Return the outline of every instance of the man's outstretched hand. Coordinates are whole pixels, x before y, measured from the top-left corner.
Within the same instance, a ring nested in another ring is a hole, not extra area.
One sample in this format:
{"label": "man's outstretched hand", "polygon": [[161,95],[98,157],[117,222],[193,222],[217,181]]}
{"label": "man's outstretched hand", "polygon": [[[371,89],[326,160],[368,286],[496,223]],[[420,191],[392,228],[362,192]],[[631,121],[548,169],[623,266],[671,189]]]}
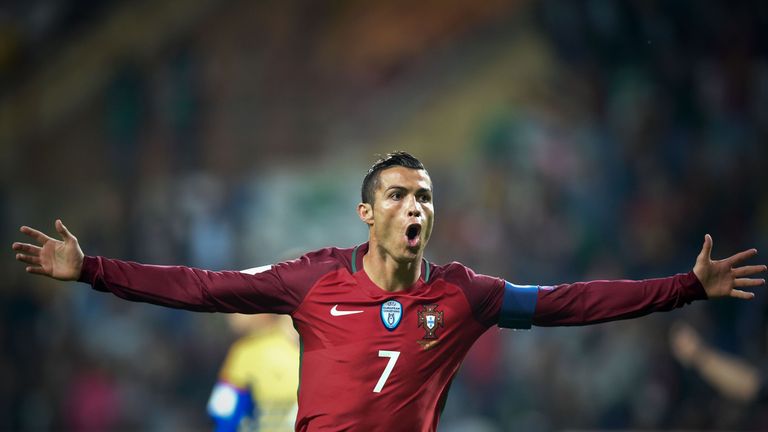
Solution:
{"label": "man's outstretched hand", "polygon": [[56,220],[55,225],[56,230],[63,240],[56,240],[37,230],[26,226],[21,226],[20,231],[33,239],[38,245],[16,242],[11,246],[16,253],[16,259],[27,264],[26,271],[30,273],[42,275],[64,281],[77,280],[80,276],[84,255],[75,236],[70,233],[60,220]]}
{"label": "man's outstretched hand", "polygon": [[693,271],[703,286],[709,298],[726,297],[733,297],[743,299],[750,299],[754,298],[754,293],[741,290],[740,288],[761,286],[766,283],[764,279],[751,278],[750,276],[766,271],[767,267],[763,265],[751,265],[736,267],[739,263],[758,254],[756,248],[740,252],[722,260],[711,260],[711,254],[713,243],[711,236],[707,234],[701,251],[697,258]]}

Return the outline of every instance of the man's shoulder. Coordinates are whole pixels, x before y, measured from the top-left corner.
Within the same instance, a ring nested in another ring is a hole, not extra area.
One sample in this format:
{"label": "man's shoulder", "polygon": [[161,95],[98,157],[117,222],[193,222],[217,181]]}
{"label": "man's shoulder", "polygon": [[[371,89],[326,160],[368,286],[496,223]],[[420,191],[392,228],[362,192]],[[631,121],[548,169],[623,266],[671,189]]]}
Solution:
{"label": "man's shoulder", "polygon": [[355,247],[351,247],[341,248],[343,247],[330,246],[307,252],[301,258],[307,257],[305,258],[315,261],[350,261]]}
{"label": "man's shoulder", "polygon": [[454,261],[449,263],[441,265],[432,264],[431,267],[432,278],[434,281],[441,280],[458,286],[462,288],[466,289],[478,284],[489,285],[500,285],[504,282],[499,278],[476,273],[473,269],[458,261]]}
{"label": "man's shoulder", "polygon": [[430,270],[434,279],[459,277],[469,273],[474,273],[473,270],[462,263],[457,261],[444,264],[440,264],[430,263]]}
{"label": "man's shoulder", "polygon": [[448,284],[463,294],[470,307],[475,320],[487,328],[495,323],[504,290],[505,281],[499,278],[476,273],[474,270],[459,262],[453,262],[443,265],[433,266],[434,279],[430,282]]}
{"label": "man's shoulder", "polygon": [[306,267],[321,268],[326,270],[330,270],[340,268],[346,268],[351,269],[352,256],[355,248],[351,247],[345,248],[332,246],[314,250],[306,253],[294,260],[288,261],[285,263]]}
{"label": "man's shoulder", "polygon": [[350,268],[352,248],[327,247],[305,253],[297,258],[283,261],[271,266],[263,273],[268,280],[274,281],[276,285],[282,287],[284,292],[291,298],[294,306],[300,304],[304,297],[318,281],[326,277],[343,271]]}

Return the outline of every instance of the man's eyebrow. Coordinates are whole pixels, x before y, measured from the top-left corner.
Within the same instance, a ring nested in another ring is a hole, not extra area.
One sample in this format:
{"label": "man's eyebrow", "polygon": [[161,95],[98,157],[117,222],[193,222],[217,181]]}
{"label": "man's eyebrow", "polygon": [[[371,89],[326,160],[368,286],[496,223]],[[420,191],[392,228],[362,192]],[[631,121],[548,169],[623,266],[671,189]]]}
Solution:
{"label": "man's eyebrow", "polygon": [[[404,191],[409,189],[404,186],[398,185],[394,185],[387,187],[384,192],[391,190],[400,190]],[[421,187],[416,190],[416,193],[420,193],[427,192],[431,193],[432,192],[431,188],[430,188]]]}
{"label": "man's eyebrow", "polygon": [[391,185],[385,189],[385,193],[386,191],[395,190],[406,190],[406,187],[399,185]]}

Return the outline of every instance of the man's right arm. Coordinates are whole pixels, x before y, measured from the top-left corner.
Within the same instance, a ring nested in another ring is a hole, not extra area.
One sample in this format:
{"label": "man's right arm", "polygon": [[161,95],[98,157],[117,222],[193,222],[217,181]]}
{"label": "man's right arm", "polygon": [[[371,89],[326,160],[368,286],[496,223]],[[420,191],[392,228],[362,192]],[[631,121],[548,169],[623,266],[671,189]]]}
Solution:
{"label": "man's right arm", "polygon": [[65,281],[78,280],[91,284],[97,290],[111,292],[125,299],[196,311],[207,311],[257,313],[264,312],[291,313],[300,302],[303,296],[302,287],[306,285],[301,283],[311,265],[308,259],[297,260],[259,269],[264,271],[248,274],[235,271],[217,272],[177,266],[155,266],[98,257],[85,257],[76,239],[58,219],[54,225],[62,240],[50,237],[38,230],[25,226],[21,227],[21,232],[31,238],[35,244],[15,242],[12,247],[16,254],[16,259],[26,265],[26,272]]}
{"label": "man's right arm", "polygon": [[95,290],[113,293],[119,297],[132,301],[146,302],[163,306],[195,311],[255,313],[290,313],[300,301],[295,292],[286,288],[280,276],[281,267],[289,267],[289,263],[268,267],[256,274],[250,274],[237,271],[210,271],[180,266],[166,266],[150,265],[99,257],[85,256],[79,281],[91,284]]}

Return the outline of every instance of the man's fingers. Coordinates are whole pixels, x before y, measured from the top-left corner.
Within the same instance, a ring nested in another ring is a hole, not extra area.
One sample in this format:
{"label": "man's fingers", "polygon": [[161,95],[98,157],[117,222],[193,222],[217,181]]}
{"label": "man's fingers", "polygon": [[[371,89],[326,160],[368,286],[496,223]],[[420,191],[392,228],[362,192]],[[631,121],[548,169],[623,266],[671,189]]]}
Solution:
{"label": "man's fingers", "polygon": [[711,236],[709,234],[705,234],[704,242],[700,253],[699,256],[704,258],[708,260],[711,259],[711,253],[713,245],[713,241]]}
{"label": "man's fingers", "polygon": [[767,271],[768,267],[764,265],[751,265],[749,266],[745,266],[732,269],[732,272],[735,277],[743,277]]}
{"label": "man's fingers", "polygon": [[50,237],[39,231],[30,227],[26,226],[22,226],[20,229],[21,232],[31,237],[37,241],[41,245],[50,240]]}
{"label": "man's fingers", "polygon": [[17,260],[25,263],[28,264],[39,266],[41,262],[40,258],[36,256],[28,255],[19,253],[15,255]]}
{"label": "man's fingers", "polygon": [[730,297],[732,297],[740,299],[749,300],[754,298],[754,293],[738,290],[732,290],[730,294]]}
{"label": "man's fingers", "polygon": [[42,275],[48,275],[48,274],[42,267],[38,266],[27,266],[25,270],[29,273],[37,274]]}
{"label": "man's fingers", "polygon": [[55,223],[55,227],[57,231],[58,232],[59,232],[64,240],[74,237],[68,230],[60,219],[57,219]]}
{"label": "man's fingers", "polygon": [[754,287],[761,286],[765,284],[765,280],[763,279],[742,278],[738,278],[734,280],[734,287]]}
{"label": "man's fingers", "polygon": [[754,256],[757,254],[757,249],[750,249],[738,253],[733,255],[726,260],[732,264],[732,265],[745,260]]}
{"label": "man's fingers", "polygon": [[12,248],[14,251],[24,253],[30,255],[39,255],[42,249],[41,247],[35,246],[30,244],[17,242],[12,244]]}

